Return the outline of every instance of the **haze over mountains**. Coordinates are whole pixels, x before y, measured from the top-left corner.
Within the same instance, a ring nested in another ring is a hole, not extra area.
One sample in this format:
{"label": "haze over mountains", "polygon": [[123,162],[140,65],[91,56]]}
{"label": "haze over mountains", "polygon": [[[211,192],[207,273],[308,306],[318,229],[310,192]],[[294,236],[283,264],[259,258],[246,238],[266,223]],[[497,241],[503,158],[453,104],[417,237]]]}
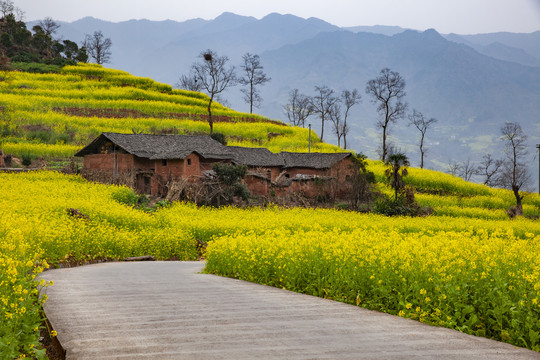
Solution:
{"label": "haze over mountains", "polygon": [[[415,108],[440,121],[427,134],[429,152],[426,159],[428,168],[444,169],[450,161],[479,161],[485,153],[491,152],[497,157],[502,157],[503,144],[498,140],[501,126],[507,121],[519,122],[529,136],[531,171],[536,177],[538,172],[533,158],[536,143],[540,143],[540,31],[529,34],[498,33],[475,35],[442,35],[433,30],[421,32],[388,26],[341,28],[315,18],[304,19],[291,15],[271,14],[261,19],[225,13],[213,20],[192,19],[186,22],[134,20],[118,23],[107,22],[92,18],[86,18],[70,23],[62,23],[57,36],[82,41],[84,34],[99,30],[112,39],[112,62],[109,66],[174,85],[182,74],[186,74],[202,49],[213,49],[220,55],[228,55],[233,65],[240,66],[241,56],[247,52],[259,54],[266,73],[273,79],[262,88],[263,105],[257,112],[268,117],[286,120],[282,107],[287,103],[289,90],[296,88],[311,96],[315,85],[326,85],[336,90],[357,88],[363,95],[362,104],[354,108],[350,117],[352,128],[348,138],[350,148],[376,158],[380,133],[375,127],[377,115],[364,90],[367,81],[376,77],[382,68],[387,67],[400,73],[406,80],[407,101],[411,110]],[[393,142],[408,155],[414,165],[418,165],[417,131],[407,126],[407,119],[393,127]],[[242,102],[239,85],[223,95],[234,109],[248,112],[249,106]],[[330,124],[326,125],[324,141],[332,142]],[[311,122],[315,131],[320,132],[320,120],[313,118]]]}

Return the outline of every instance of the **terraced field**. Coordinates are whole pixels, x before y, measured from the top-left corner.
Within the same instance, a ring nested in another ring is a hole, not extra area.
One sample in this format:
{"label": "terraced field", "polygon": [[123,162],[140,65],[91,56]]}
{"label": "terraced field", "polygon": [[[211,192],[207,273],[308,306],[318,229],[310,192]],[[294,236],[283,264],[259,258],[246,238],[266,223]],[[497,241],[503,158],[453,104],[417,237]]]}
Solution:
{"label": "terraced field", "polygon": [[[57,74],[38,74],[23,72],[3,72],[0,83],[0,142],[4,152],[18,156],[29,155],[33,157],[67,158],[102,132],[170,134],[208,134],[207,111],[208,97],[201,93],[173,89],[168,85],[159,83],[147,78],[136,77],[122,71],[104,68],[94,64],[81,64],[76,66],[66,66]],[[275,151],[287,150],[302,151],[308,147],[308,130],[288,126],[279,121],[268,119],[258,115],[240,113],[214,102],[213,108],[215,131],[227,135],[230,145],[240,145],[258,147],[263,146]],[[320,142],[314,133],[314,151],[336,152],[339,148]]]}

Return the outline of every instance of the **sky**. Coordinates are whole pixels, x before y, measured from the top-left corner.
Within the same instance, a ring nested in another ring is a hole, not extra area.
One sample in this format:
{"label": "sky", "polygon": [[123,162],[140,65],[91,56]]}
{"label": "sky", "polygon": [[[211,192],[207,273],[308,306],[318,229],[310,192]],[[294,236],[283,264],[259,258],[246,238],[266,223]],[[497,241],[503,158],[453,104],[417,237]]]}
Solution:
{"label": "sky", "polygon": [[315,17],[338,26],[377,25],[387,25],[420,30],[433,28],[442,33],[473,34],[505,31],[529,33],[540,30],[540,0],[324,0],[166,0],[14,0],[15,5],[25,11],[25,21],[38,20],[48,16],[55,20],[71,22],[87,16],[115,22],[137,19],[186,21],[194,18],[213,19],[224,12],[231,12],[239,15],[252,16],[259,19],[270,13],[293,14],[304,18]]}

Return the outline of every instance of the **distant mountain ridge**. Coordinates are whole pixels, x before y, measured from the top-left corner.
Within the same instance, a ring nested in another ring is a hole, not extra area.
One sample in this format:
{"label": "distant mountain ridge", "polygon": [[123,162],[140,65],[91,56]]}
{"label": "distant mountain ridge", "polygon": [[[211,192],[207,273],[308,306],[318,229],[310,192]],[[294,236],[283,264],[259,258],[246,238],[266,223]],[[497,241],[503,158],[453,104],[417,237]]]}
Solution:
{"label": "distant mountain ridge", "polygon": [[[427,134],[430,150],[427,156],[427,167],[442,169],[449,161],[478,160],[487,152],[494,152],[496,157],[501,157],[502,145],[498,139],[500,127],[507,121],[519,121],[529,135],[530,154],[535,153],[534,144],[540,142],[540,31],[529,34],[502,33],[471,35],[442,35],[434,30],[417,31],[385,26],[341,28],[315,18],[305,19],[292,15],[270,14],[261,19],[225,13],[213,20],[194,19],[183,22],[136,20],[114,23],[88,18],[69,23],[62,23],[58,35],[76,40],[98,29],[113,41],[112,67],[174,85],[180,76],[186,73],[201,51],[209,48],[229,57],[237,68],[244,53],[249,52],[260,55],[265,71],[273,80],[262,88],[263,107],[257,111],[266,116],[284,119],[283,106],[287,102],[289,90],[296,88],[307,94],[312,94],[314,85],[327,85],[337,90],[358,88],[363,96],[362,104],[354,108],[350,118],[352,127],[348,142],[353,149],[375,157],[379,142],[379,131],[375,129],[376,111],[364,92],[366,82],[375,77],[384,66],[401,73],[406,80],[407,100],[410,106],[440,120]],[[414,165],[417,154],[416,133],[404,120],[393,129],[395,144],[409,155]],[[233,108],[245,112],[247,108],[238,87],[229,90],[225,95]],[[319,132],[320,122],[312,118],[314,129]],[[331,133],[329,125],[324,135]]]}

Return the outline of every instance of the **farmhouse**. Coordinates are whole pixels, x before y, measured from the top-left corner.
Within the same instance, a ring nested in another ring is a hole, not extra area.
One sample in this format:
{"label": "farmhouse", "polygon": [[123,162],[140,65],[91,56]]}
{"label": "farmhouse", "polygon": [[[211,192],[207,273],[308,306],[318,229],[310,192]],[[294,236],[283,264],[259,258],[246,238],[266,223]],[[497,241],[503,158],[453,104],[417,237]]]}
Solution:
{"label": "farmhouse", "polygon": [[78,152],[75,156],[84,157],[83,176],[92,181],[123,183],[135,189],[139,192],[155,195],[166,195],[168,182],[181,180],[198,181],[209,175],[214,164],[223,163],[245,165],[248,169],[244,182],[252,194],[265,196],[272,192],[280,196],[299,191],[308,197],[327,195],[331,191],[334,196],[345,197],[350,185],[349,178],[352,174],[351,153],[294,153],[290,152],[274,153],[264,148],[249,148],[223,145],[209,136],[191,135],[161,135],[102,133],[88,145]]}

